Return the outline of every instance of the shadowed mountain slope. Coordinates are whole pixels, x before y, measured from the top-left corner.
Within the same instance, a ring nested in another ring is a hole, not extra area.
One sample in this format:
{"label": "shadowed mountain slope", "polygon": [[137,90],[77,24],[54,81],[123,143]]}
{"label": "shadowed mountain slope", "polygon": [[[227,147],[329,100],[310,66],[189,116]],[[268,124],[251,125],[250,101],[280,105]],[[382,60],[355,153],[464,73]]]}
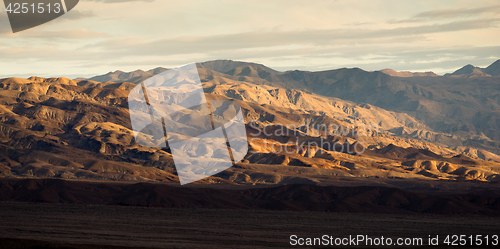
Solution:
{"label": "shadowed mountain slope", "polygon": [[500,76],[500,60],[497,60],[489,66],[483,70],[484,72],[485,73],[494,76]]}
{"label": "shadowed mountain slope", "polygon": [[469,64],[461,68],[450,74],[445,74],[445,76],[458,76],[477,77],[500,76],[500,60],[497,60],[486,68],[482,68],[473,66],[474,65]]}

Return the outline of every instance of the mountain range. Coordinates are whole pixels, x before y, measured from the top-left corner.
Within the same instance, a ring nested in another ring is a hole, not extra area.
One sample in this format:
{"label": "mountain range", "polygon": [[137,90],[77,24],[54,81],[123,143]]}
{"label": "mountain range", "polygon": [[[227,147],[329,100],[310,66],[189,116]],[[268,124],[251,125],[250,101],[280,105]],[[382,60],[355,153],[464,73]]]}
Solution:
{"label": "mountain range", "polygon": [[[396,132],[406,136],[446,145],[454,148],[462,146],[472,146],[500,153],[499,145],[500,109],[498,79],[494,77],[440,77],[431,72],[394,74],[387,70],[370,72],[357,68],[345,68],[333,70],[314,72],[296,70],[284,72],[279,72],[259,64],[224,60],[198,63],[202,79],[206,84],[207,91],[247,101],[262,102],[254,97],[269,95],[269,89],[248,90],[245,86],[249,84],[279,88],[283,91],[298,91],[318,97],[333,98],[350,101],[358,105],[367,104],[397,113],[398,116],[408,115],[415,120],[404,124],[405,128]],[[137,83],[142,79],[150,76],[155,69],[159,72],[167,69],[157,68],[138,75],[138,71],[128,73],[116,72],[90,78],[90,80]],[[500,73],[500,59],[484,69],[494,75],[495,70]],[[401,127],[392,120],[386,120],[380,124],[388,130]],[[267,104],[297,108],[293,104],[267,100]],[[453,75],[470,75],[463,68],[456,71]],[[318,113],[311,104],[309,112]],[[344,116],[334,115],[335,118],[346,119],[348,115]],[[364,115],[357,114],[362,120]]]}
{"label": "mountain range", "polygon": [[[338,184],[343,181],[378,182],[387,186],[394,186],[396,179],[423,181],[500,181],[500,149],[499,144],[500,90],[497,86],[498,77],[451,77],[435,76],[395,77],[380,71],[370,72],[357,68],[345,68],[316,72],[296,70],[281,72],[259,64],[222,60],[198,63],[198,72],[208,99],[235,99],[243,109],[249,141],[250,152],[238,165],[198,183],[255,184]],[[0,80],[0,175],[11,178],[53,178],[93,180],[175,182],[177,178],[169,148],[149,148],[138,145],[134,139],[129,118],[127,98],[129,92],[138,82],[168,69],[156,68],[151,70],[127,72],[117,71],[87,79],[72,80],[65,78],[8,78]],[[351,148],[363,144],[367,149],[362,153],[355,153],[343,148],[339,150],[321,145],[316,147],[302,146],[303,142],[315,142],[326,141],[331,144],[348,144]],[[322,125],[328,127],[345,127],[344,132],[332,134],[332,130],[321,130]],[[288,147],[292,153],[273,150],[275,146]],[[258,129],[270,130],[272,135],[255,134]],[[399,187],[410,188],[415,185],[397,183]],[[363,130],[362,127],[375,127],[375,130]],[[286,134],[277,134],[281,130],[287,130]]]}

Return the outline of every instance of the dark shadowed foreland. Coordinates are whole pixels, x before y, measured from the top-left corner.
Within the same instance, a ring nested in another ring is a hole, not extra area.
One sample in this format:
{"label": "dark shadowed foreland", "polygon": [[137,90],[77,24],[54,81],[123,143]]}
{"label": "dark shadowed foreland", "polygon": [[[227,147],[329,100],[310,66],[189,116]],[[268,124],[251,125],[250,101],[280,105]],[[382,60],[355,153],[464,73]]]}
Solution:
{"label": "dark shadowed foreland", "polygon": [[423,238],[425,242],[429,235],[443,237],[455,234],[493,235],[500,233],[500,194],[496,191],[476,191],[479,193],[449,194],[445,193],[415,192],[394,188],[372,186],[346,187],[303,185],[287,185],[264,188],[192,187],[142,183],[134,184],[67,181],[51,179],[26,179],[22,180],[1,180],[0,185],[0,248],[225,248],[290,248],[290,235],[306,238],[327,235],[335,237],[366,235],[374,237],[409,238]]}
{"label": "dark shadowed foreland", "polygon": [[212,185],[183,185],[144,183],[120,183],[69,181],[57,179],[12,179],[10,180],[0,180],[0,201],[13,201],[47,203],[82,204],[130,206],[181,208],[212,208],[223,209],[309,211],[355,213],[375,213],[404,214],[417,213],[459,215],[479,215],[500,216],[500,191],[497,184],[487,183],[480,183],[471,186],[469,192],[438,192],[440,186],[435,184],[433,188],[419,190],[419,192],[390,187],[378,186],[350,186],[346,187],[310,185],[306,184],[274,185],[267,187],[246,187],[224,184],[219,187]]}

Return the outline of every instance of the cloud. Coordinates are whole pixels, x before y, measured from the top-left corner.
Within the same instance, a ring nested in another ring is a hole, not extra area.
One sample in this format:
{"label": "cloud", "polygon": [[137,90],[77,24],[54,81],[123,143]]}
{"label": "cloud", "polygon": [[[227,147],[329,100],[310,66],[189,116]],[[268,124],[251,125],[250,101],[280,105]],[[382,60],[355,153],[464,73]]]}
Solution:
{"label": "cloud", "polygon": [[76,10],[78,9],[74,9],[57,19],[56,20],[78,20],[82,19],[97,16],[93,12],[89,10],[84,11]]}
{"label": "cloud", "polygon": [[107,37],[108,35],[104,33],[85,29],[71,29],[67,30],[47,31],[29,30],[20,33],[12,34],[6,36],[12,38],[18,37],[16,38],[28,38],[47,39],[51,40],[58,39],[79,39],[77,40],[86,39],[91,39],[98,38]]}
{"label": "cloud", "polygon": [[411,18],[406,19],[394,20],[389,21],[389,23],[408,23],[428,21],[434,20],[445,19],[463,18],[484,16],[488,14],[496,15],[500,10],[500,5],[494,5],[490,6],[476,8],[469,8],[447,9],[443,9],[421,12],[417,14]]}
{"label": "cloud", "polygon": [[[379,70],[385,68],[390,68],[400,71],[433,71],[439,74],[451,72],[467,64],[485,67],[500,57],[500,46],[476,47],[460,47],[438,48],[423,47],[419,49],[397,46],[390,46],[369,44],[366,46],[342,47],[331,46],[325,47],[311,47],[297,48],[281,47],[270,50],[265,49],[243,50],[237,50],[231,49],[182,54],[170,53],[166,50],[145,54],[131,50],[126,53],[110,50],[89,48],[85,49],[66,49],[58,47],[49,47],[42,50],[32,47],[0,48],[0,65],[18,65],[17,71],[23,68],[36,68],[43,64],[48,69],[38,70],[38,75],[45,75],[60,76],[71,75],[88,76],[119,69],[126,71],[131,71],[139,68],[148,69],[160,66],[168,67],[181,65],[193,61],[198,62],[223,58],[261,63],[281,71],[296,69],[313,71],[334,69],[344,67],[357,67],[367,70]],[[11,73],[10,77],[16,75]]]}
{"label": "cloud", "polygon": [[402,37],[407,42],[416,42],[425,39],[425,35],[437,33],[492,28],[500,21],[500,19],[486,19],[482,20],[459,21],[443,24],[423,25],[411,27],[404,27],[389,29],[340,29],[318,30],[289,31],[273,32],[248,32],[235,34],[231,34],[207,36],[185,36],[174,38],[154,40],[153,41],[138,37],[134,37],[114,39],[107,40],[96,44],[92,44],[92,48],[100,48],[104,51],[113,51],[117,54],[127,55],[134,54],[152,55],[160,53],[176,54],[207,53],[219,51],[280,47],[285,46],[305,46],[303,47],[326,46],[341,42],[355,42],[359,44],[396,43],[400,43]]}
{"label": "cloud", "polygon": [[[353,59],[357,62],[344,64],[348,67],[358,67],[370,70],[376,70],[386,68],[391,68],[399,71],[403,70],[418,71],[433,71],[440,73],[451,72],[467,64],[472,64],[478,66],[486,66],[500,58],[500,46],[496,46],[476,47],[469,46],[465,47],[439,48],[423,48],[416,50],[409,51],[405,48],[380,49],[379,52],[369,48],[365,48],[356,50],[352,49],[347,49],[334,55],[344,61],[349,59]],[[315,54],[310,54],[311,58],[315,58]],[[323,53],[327,57],[329,53]],[[316,54],[316,56],[321,56],[321,54]],[[369,59],[365,58],[372,57]]]}
{"label": "cloud", "polygon": [[95,2],[110,3],[115,3],[132,2],[152,2],[156,0],[88,0],[91,1]]}
{"label": "cloud", "polygon": [[[41,75],[78,75],[98,74],[118,69],[130,71],[140,68],[147,69],[159,66],[170,67],[194,61],[203,61],[217,59],[230,59],[259,62],[280,70],[298,69],[319,70],[343,67],[359,67],[366,70],[377,70],[388,67],[397,70],[448,72],[470,63],[480,66],[490,64],[494,57],[500,58],[500,52],[498,48],[500,13],[496,2],[479,2],[474,5],[464,1],[445,7],[447,3],[399,1],[341,1],[333,3],[329,1],[316,1],[306,5],[299,1],[254,1],[250,4],[240,1],[223,0],[213,1],[173,1],[109,0],[85,0],[66,15],[42,26],[15,34],[11,32],[7,17],[0,11],[0,56],[0,74],[23,75],[26,71]],[[398,22],[388,23],[390,18],[400,18]]]}
{"label": "cloud", "polygon": [[450,9],[434,10],[430,11],[422,12],[414,16],[414,18],[432,19],[453,18],[460,17],[475,16],[487,13],[498,13],[500,10],[500,5],[493,5],[495,6],[490,6],[478,8],[467,9],[463,8],[457,9]]}

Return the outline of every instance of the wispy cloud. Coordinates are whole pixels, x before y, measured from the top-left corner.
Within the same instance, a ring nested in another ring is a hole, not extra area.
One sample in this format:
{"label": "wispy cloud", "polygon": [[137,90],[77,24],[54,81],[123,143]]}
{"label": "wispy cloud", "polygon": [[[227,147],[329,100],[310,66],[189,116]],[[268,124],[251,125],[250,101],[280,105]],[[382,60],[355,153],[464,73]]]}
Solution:
{"label": "wispy cloud", "polygon": [[53,41],[59,39],[79,39],[77,40],[86,39],[92,39],[105,37],[109,36],[108,34],[96,31],[93,31],[85,29],[72,29],[68,30],[46,31],[32,30],[28,31],[30,32],[11,34],[6,35],[12,38],[23,38],[23,39],[27,38],[34,39],[32,38],[41,39],[47,39]]}
{"label": "wispy cloud", "polygon": [[414,18],[433,19],[451,18],[462,17],[476,16],[481,15],[487,13],[492,13],[497,14],[500,10],[500,5],[491,6],[476,8],[472,8],[468,9],[464,8],[456,9],[445,9],[422,12],[414,16]]}
{"label": "wispy cloud", "polygon": [[199,53],[204,53],[227,50],[231,50],[289,46],[294,45],[307,46],[326,46],[343,41],[348,41],[355,42],[359,44],[380,43],[390,44],[391,42],[398,43],[402,41],[397,37],[412,37],[415,42],[419,39],[425,39],[422,35],[445,32],[450,32],[467,30],[484,29],[495,26],[500,20],[500,19],[486,19],[482,20],[460,21],[443,24],[421,25],[420,26],[373,30],[367,29],[340,29],[318,30],[291,31],[271,32],[250,32],[233,34],[206,36],[184,36],[175,38],[163,39],[151,41],[147,39],[135,37],[114,39],[108,40],[90,45],[94,48],[100,48],[104,51],[115,51],[119,54],[126,56],[133,54],[151,55],[161,53],[176,54]]}
{"label": "wispy cloud", "polygon": [[409,23],[418,22],[433,21],[447,19],[470,18],[483,18],[486,16],[497,16],[500,11],[500,5],[493,5],[491,6],[482,7],[476,8],[469,8],[447,9],[441,9],[422,12],[419,13],[410,18],[406,19],[392,20],[388,22],[392,23]]}
{"label": "wispy cloud", "polygon": [[81,11],[77,9],[74,9],[57,19],[55,20],[78,20],[91,17],[95,17],[96,15],[93,11],[89,10],[87,10]]}
{"label": "wispy cloud", "polygon": [[90,1],[106,3],[115,3],[132,2],[152,2],[156,0],[87,0]]}

